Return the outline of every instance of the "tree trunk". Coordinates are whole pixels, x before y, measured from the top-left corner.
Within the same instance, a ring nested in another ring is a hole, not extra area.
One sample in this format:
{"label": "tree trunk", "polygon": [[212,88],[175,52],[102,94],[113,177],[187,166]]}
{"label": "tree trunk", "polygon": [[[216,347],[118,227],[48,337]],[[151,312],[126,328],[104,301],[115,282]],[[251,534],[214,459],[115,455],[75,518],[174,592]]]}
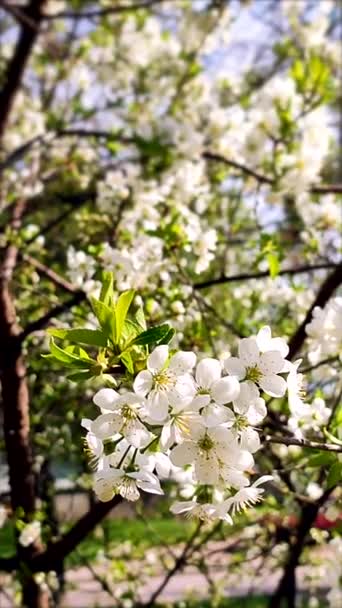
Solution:
{"label": "tree trunk", "polygon": [[[29,396],[26,374],[26,369],[22,351],[22,343],[20,339],[20,328],[17,323],[14,300],[10,290],[10,285],[17,259],[17,247],[10,244],[5,251],[0,276],[0,377],[2,392],[4,435],[9,477],[11,505],[14,516],[28,522],[34,514],[35,506],[35,483],[32,465],[32,451],[30,441]],[[47,608],[46,595],[42,593],[30,572],[29,563],[38,548],[34,543],[26,548],[17,543],[17,554],[19,563],[23,565],[19,574],[24,584],[23,589],[24,596],[23,605],[28,608]],[[21,224],[21,220],[25,207],[25,201],[18,201],[14,208],[11,226],[13,230],[18,230]]]}

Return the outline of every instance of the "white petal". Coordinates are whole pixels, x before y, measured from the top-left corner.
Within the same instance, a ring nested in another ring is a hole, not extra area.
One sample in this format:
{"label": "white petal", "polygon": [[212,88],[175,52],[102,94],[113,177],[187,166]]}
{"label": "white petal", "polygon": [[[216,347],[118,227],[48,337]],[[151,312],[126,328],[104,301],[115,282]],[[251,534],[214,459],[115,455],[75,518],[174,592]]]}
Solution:
{"label": "white petal", "polygon": [[88,431],[90,431],[91,426],[92,422],[92,420],[83,418],[81,421],[81,426],[87,430]]}
{"label": "white petal", "polygon": [[263,352],[267,351],[269,348],[269,343],[271,339],[271,330],[269,326],[263,326],[259,331],[256,337],[256,340],[260,351]]}
{"label": "white petal", "polygon": [[142,370],[144,371],[139,372],[134,381],[133,387],[135,392],[139,395],[145,396],[151,391],[153,383],[153,377],[151,373],[147,370]]}
{"label": "white petal", "polygon": [[249,381],[245,381],[240,384],[240,391],[239,396],[235,399],[233,403],[234,409],[237,413],[243,414],[247,412],[250,405],[256,401],[259,397],[259,390],[253,382]]}
{"label": "white petal", "polygon": [[221,376],[222,369],[221,364],[218,360],[211,358],[205,358],[197,364],[196,373],[196,381],[199,387],[206,389],[211,387],[212,383],[219,379]]}
{"label": "white petal", "polygon": [[138,448],[143,447],[148,444],[151,438],[151,434],[139,421],[135,420],[127,426],[121,431],[128,441],[133,447]]}
{"label": "white petal", "polygon": [[214,451],[210,451],[203,454],[197,453],[195,461],[195,472],[197,480],[201,483],[206,484],[214,485],[218,483],[219,477],[219,472],[217,459]]}
{"label": "white petal", "polygon": [[248,338],[244,338],[240,340],[238,349],[239,351],[239,356],[243,363],[248,367],[256,365],[259,359],[259,349],[255,338],[252,337]]}
{"label": "white petal", "polygon": [[269,374],[271,375],[264,376],[260,379],[259,384],[263,391],[269,395],[273,397],[280,397],[284,396],[287,388],[287,384],[285,380],[281,377],[274,374]]}
{"label": "white petal", "polygon": [[226,422],[231,421],[231,415],[234,419],[233,413],[227,408],[221,405],[213,404],[209,404],[211,405],[206,406],[202,412],[201,415],[207,427],[214,427],[221,424]]}
{"label": "white petal", "polygon": [[164,451],[168,450],[174,442],[174,438],[173,425],[172,421],[170,421],[163,425],[163,426],[160,438],[160,446]]}
{"label": "white petal", "polygon": [[163,495],[164,493],[162,489],[158,480],[153,482],[149,481],[139,480],[137,482],[137,486],[146,492],[159,495]]}
{"label": "white petal", "polygon": [[91,432],[95,435],[100,439],[107,439],[113,436],[120,431],[120,429],[123,423],[123,419],[119,416],[114,414],[109,413],[107,414],[102,414],[95,419],[92,423],[91,428]]}
{"label": "white petal", "polygon": [[[248,486],[249,482],[248,478],[239,471],[228,467],[223,470],[222,475],[226,482],[231,486],[236,489],[240,489],[240,488]],[[231,500],[229,499],[223,503],[224,505],[225,503],[228,507],[230,503],[227,501]]]}
{"label": "white petal", "polygon": [[215,382],[211,389],[211,393],[212,397],[216,403],[221,404],[226,404],[233,401],[238,398],[240,391],[240,385],[237,378],[233,376],[231,377],[227,376]]}
{"label": "white petal", "polygon": [[150,395],[146,404],[146,408],[149,414],[154,421],[159,422],[164,421],[168,414],[168,408],[169,402],[167,397],[164,393],[156,391],[152,391]]}
{"label": "white petal", "polygon": [[196,355],[192,352],[180,351],[173,356],[170,361],[169,365],[169,369],[177,375],[186,374],[184,373],[190,372],[196,363]]}
{"label": "white petal", "polygon": [[196,447],[194,443],[190,441],[186,441],[179,445],[175,446],[172,450],[170,454],[170,458],[173,464],[180,467],[184,466],[193,462],[196,456],[197,451]]}
{"label": "white petal", "polygon": [[273,476],[269,475],[265,475],[258,478],[254,483],[253,481],[252,487],[256,487],[262,484],[273,480]]}
{"label": "white petal", "polygon": [[284,360],[282,356],[279,351],[268,351],[262,354],[261,354],[258,366],[262,373],[266,375],[281,372],[284,366]]}
{"label": "white petal", "polygon": [[242,449],[254,453],[260,448],[260,439],[259,434],[253,428],[248,428],[241,431],[240,445]]}
{"label": "white petal", "polygon": [[160,452],[155,454],[156,464],[156,471],[159,477],[163,478],[167,478],[169,477],[172,464],[169,457],[166,455]]}
{"label": "white petal", "polygon": [[239,358],[235,357],[228,357],[224,362],[224,367],[226,372],[232,376],[236,376],[239,380],[241,380],[245,377],[246,373],[246,368],[242,361]]}
{"label": "white petal", "polygon": [[287,356],[289,352],[289,347],[285,340],[281,338],[273,338],[270,342],[270,349],[279,351],[283,358],[287,357]]}
{"label": "white petal", "polygon": [[267,410],[265,400],[259,397],[256,402],[252,404],[248,410],[247,415],[248,422],[253,426],[257,425],[264,419],[267,414]]}
{"label": "white petal", "polygon": [[109,388],[103,388],[96,393],[93,398],[93,402],[99,407],[107,410],[112,411],[116,409],[116,402],[120,395],[114,390]]}
{"label": "white petal", "polygon": [[148,356],[147,365],[148,369],[153,373],[162,370],[166,363],[169,355],[169,349],[167,345],[163,345],[156,347],[149,357]]}
{"label": "white petal", "polygon": [[175,514],[179,514],[184,512],[188,512],[192,510],[197,506],[197,502],[193,501],[185,501],[181,502],[176,502],[170,507],[170,511]]}
{"label": "white petal", "polygon": [[202,408],[210,404],[210,395],[197,395],[193,400],[190,405],[189,407],[195,411],[199,411]]}
{"label": "white petal", "polygon": [[242,449],[236,449],[231,452],[229,458],[228,462],[230,466],[239,470],[244,471],[251,468],[254,464],[254,460],[252,455],[249,451]]}

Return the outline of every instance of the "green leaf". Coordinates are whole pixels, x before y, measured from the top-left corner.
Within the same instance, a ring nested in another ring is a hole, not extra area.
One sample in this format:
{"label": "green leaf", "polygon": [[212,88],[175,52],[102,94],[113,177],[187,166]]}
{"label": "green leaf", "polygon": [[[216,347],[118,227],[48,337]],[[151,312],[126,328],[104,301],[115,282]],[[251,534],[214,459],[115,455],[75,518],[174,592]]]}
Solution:
{"label": "green leaf", "polygon": [[147,328],[147,326],[144,312],[142,307],[139,307],[136,313],[135,314],[135,319],[139,326],[144,330],[148,329]]}
{"label": "green leaf", "polygon": [[174,331],[169,325],[165,324],[163,325],[157,326],[149,329],[141,333],[131,342],[130,346],[135,345],[148,345],[156,343],[159,344],[166,342],[162,342],[169,334],[171,330],[174,334]]}
{"label": "green leaf", "polygon": [[119,342],[124,325],[128,311],[129,309],[135,294],[135,290],[130,290],[121,294],[117,301],[115,308],[115,314],[116,336],[116,342]]}
{"label": "green leaf", "polygon": [[83,371],[72,373],[67,375],[67,378],[72,381],[75,382],[85,381],[94,377],[94,375],[91,371],[87,370],[84,371]]}
{"label": "green leaf", "polygon": [[106,335],[112,339],[115,344],[117,342],[116,337],[115,311],[111,308],[99,300],[92,297],[91,302],[93,310],[100,324]]}
{"label": "green leaf", "polygon": [[105,271],[104,271],[102,275],[102,285],[99,300],[108,306],[112,303],[113,299],[113,273]]}
{"label": "green leaf", "polygon": [[339,445],[337,446],[342,446],[342,441],[335,436],[336,435],[331,434],[328,430],[324,428],[323,431],[324,434],[327,438],[330,441],[334,444]]}
{"label": "green leaf", "polygon": [[313,455],[315,456],[310,457],[307,463],[308,468],[309,467],[318,467],[330,465],[334,462],[335,458],[336,457],[332,454],[328,453],[322,453],[318,454]]}
{"label": "green leaf", "polygon": [[127,369],[131,374],[134,374],[134,364],[131,356],[129,352],[125,351],[118,356]]}
{"label": "green leaf", "polygon": [[47,330],[47,333],[55,337],[63,339],[67,339],[73,342],[102,347],[105,347],[107,344],[107,339],[105,335],[102,331],[98,330],[86,329],[79,328],[71,329],[58,329],[52,328]]}
{"label": "green leaf", "polygon": [[50,347],[51,355],[42,355],[44,358],[53,359],[61,362],[67,367],[83,369],[89,369],[89,367],[92,362],[91,358],[82,358],[71,353],[57,346],[51,337],[50,343]]}
{"label": "green leaf", "polygon": [[169,344],[173,337],[175,333],[175,329],[170,327],[168,332],[164,335],[162,339],[158,341],[158,345]]}
{"label": "green leaf", "polygon": [[329,489],[336,485],[338,485],[342,479],[342,463],[338,461],[336,461],[331,467],[328,474],[327,481],[327,489]]}
{"label": "green leaf", "polygon": [[273,279],[277,277],[279,273],[280,268],[279,259],[277,254],[270,252],[272,253],[268,253],[266,257],[267,259],[268,264],[271,278]]}

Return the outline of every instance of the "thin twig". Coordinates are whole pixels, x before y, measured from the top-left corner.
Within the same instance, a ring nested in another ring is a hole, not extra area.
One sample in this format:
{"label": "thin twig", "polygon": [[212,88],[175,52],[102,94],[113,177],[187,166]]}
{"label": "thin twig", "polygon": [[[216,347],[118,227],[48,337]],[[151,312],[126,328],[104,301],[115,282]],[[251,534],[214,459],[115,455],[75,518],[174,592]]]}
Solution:
{"label": "thin twig", "polygon": [[298,446],[303,448],[316,449],[327,451],[331,452],[342,453],[342,446],[337,445],[333,444],[324,443],[302,439],[291,438],[285,437],[279,437],[268,435],[264,437],[265,442],[270,443],[282,444],[288,446]]}

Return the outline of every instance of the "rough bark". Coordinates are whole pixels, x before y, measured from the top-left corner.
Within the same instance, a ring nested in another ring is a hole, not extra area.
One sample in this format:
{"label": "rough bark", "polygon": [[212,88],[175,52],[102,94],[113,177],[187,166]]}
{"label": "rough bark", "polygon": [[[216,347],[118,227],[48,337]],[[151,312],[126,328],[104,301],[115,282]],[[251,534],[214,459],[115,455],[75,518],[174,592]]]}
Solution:
{"label": "rough bark", "polygon": [[285,604],[289,608],[295,608],[296,602],[296,569],[299,564],[301,555],[305,546],[307,536],[316,519],[320,509],[324,504],[333,490],[333,487],[324,493],[316,502],[309,504],[305,504],[302,508],[301,517],[297,528],[295,532],[295,541],[290,545],[289,550],[288,560],[285,566],[283,575],[276,590],[269,603],[269,608],[281,608]]}
{"label": "rough bark", "polygon": [[[21,519],[29,521],[35,509],[35,483],[32,464],[32,452],[30,440],[29,394],[26,376],[26,369],[19,338],[21,330],[17,322],[14,300],[11,290],[11,281],[17,260],[18,252],[17,247],[11,243],[6,249],[4,253],[0,277],[0,377],[2,393],[4,435],[9,477],[11,506],[14,513]],[[17,555],[19,563],[26,565],[20,572],[23,585],[23,606],[30,608],[44,608],[48,607],[46,594],[42,592],[32,576],[28,575],[29,569],[27,565],[38,548],[35,544],[25,548],[18,543],[17,548]],[[25,201],[18,201],[13,212],[11,227],[14,233],[20,228],[21,220],[25,207]]]}
{"label": "rough bark", "polygon": [[27,7],[23,7],[21,12],[23,16],[22,25],[15,50],[12,58],[8,65],[4,78],[4,83],[0,95],[0,141],[4,133],[7,123],[7,121],[13,106],[15,98],[20,86],[25,68],[27,64],[32,49],[39,32],[39,26],[42,19],[42,11],[44,6],[48,0],[31,0]]}

